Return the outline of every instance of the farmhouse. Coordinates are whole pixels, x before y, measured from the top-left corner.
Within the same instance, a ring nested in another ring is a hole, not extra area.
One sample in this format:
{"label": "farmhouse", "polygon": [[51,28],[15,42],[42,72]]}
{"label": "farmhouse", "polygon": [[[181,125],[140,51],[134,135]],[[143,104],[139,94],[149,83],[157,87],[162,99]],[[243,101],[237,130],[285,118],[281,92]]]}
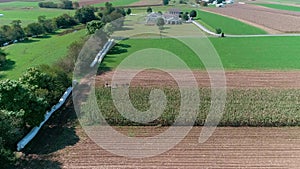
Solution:
{"label": "farmhouse", "polygon": [[163,18],[165,22],[165,24],[182,24],[182,21],[180,17],[179,18],[180,12],[180,10],[176,9],[169,9],[169,11],[168,12],[163,14],[159,13],[157,13],[153,12],[147,15],[146,18],[145,24],[148,25],[155,25],[157,21],[158,18]]}

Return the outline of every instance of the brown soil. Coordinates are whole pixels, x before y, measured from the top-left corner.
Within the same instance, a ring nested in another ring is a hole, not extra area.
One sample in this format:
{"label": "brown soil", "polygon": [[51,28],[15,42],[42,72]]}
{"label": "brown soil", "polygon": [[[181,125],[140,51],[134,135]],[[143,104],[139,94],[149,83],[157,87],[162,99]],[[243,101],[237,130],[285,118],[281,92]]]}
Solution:
{"label": "brown soil", "polygon": [[[51,160],[55,161],[60,164],[61,168],[69,169],[74,168],[90,169],[101,168],[113,168],[117,169],[126,168],[180,168],[184,169],[189,168],[217,168],[221,169],[228,168],[276,168],[280,169],[285,168],[298,168],[300,164],[300,128],[250,128],[246,127],[236,128],[229,127],[221,128],[217,128],[212,137],[208,141],[203,144],[198,144],[198,138],[202,127],[194,127],[185,139],[172,149],[158,156],[148,158],[138,159],[126,158],[112,154],[100,147],[85,135],[83,130],[79,128],[76,134],[80,134],[80,141],[73,146],[69,146],[52,154]],[[142,132],[148,135],[154,135],[161,132],[165,128],[145,127],[138,128],[126,127],[119,128],[123,133],[137,134],[133,137],[139,137]],[[119,143],[123,145],[128,143]]]}
{"label": "brown soil", "polygon": [[[300,71],[226,71],[227,87],[230,88],[300,88]],[[147,87],[152,86],[177,86],[176,82],[168,73],[157,70],[148,70],[139,73],[135,76],[131,82],[130,86],[143,86]],[[194,71],[193,73],[200,87],[210,87],[210,79],[207,72],[203,71]],[[111,71],[102,74],[96,77],[96,85],[102,86],[106,83],[111,84],[111,80],[114,73],[115,72]],[[189,82],[192,77],[189,77],[186,71],[176,71],[175,74],[182,74],[182,78],[183,82]],[[114,84],[116,85],[129,85],[129,84],[123,84],[122,79]],[[124,79],[128,78],[125,71],[124,73]]]}
{"label": "brown soil", "polygon": [[236,18],[269,28],[270,29],[276,30],[281,32],[292,33],[300,32],[300,13],[298,12],[288,11],[273,9],[255,5],[247,4],[242,5],[240,4],[236,4],[232,5],[227,5],[226,8],[206,8],[207,11],[209,11],[220,14]]}

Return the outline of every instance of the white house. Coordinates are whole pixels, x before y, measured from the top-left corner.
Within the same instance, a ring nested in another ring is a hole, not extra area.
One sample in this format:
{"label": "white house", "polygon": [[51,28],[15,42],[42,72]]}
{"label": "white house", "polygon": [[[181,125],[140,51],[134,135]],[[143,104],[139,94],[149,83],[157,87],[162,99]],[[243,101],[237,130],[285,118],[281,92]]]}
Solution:
{"label": "white house", "polygon": [[0,17],[4,16],[5,15],[0,13]]}
{"label": "white house", "polygon": [[171,9],[166,13],[162,14],[153,12],[147,15],[145,20],[145,24],[148,25],[155,25],[157,21],[158,18],[163,18],[165,22],[165,24],[182,24],[182,21],[180,17],[179,18],[180,12],[180,10],[176,9]]}

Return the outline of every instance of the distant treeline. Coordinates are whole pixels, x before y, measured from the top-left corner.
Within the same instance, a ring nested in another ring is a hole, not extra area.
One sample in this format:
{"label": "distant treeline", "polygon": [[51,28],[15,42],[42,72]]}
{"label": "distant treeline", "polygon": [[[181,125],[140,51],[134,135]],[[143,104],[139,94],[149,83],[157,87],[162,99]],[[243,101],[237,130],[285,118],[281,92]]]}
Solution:
{"label": "distant treeline", "polygon": [[46,2],[39,2],[39,7],[44,8],[54,8],[69,9],[78,9],[79,7],[79,3],[77,2],[73,2],[69,0],[61,0],[61,3],[55,3],[50,1]]}

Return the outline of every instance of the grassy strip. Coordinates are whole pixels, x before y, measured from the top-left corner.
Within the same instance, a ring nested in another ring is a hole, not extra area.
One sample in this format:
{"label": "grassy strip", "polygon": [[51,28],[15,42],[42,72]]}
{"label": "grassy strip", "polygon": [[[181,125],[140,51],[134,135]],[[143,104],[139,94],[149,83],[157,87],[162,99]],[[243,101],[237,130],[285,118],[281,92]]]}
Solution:
{"label": "grassy strip", "polygon": [[[300,113],[299,107],[300,100],[299,96],[300,92],[299,90],[285,89],[286,90],[280,89],[229,89],[227,96],[225,112],[219,124],[221,126],[300,126]],[[110,125],[140,125],[125,118],[119,113],[113,103],[111,96],[111,92],[109,88],[96,88],[96,94],[97,100],[100,110]],[[171,125],[178,114],[180,105],[180,93],[178,89],[172,88],[163,88],[168,102],[163,114],[158,119],[151,123],[151,125]],[[149,109],[150,105],[148,101],[149,99],[150,88],[130,88],[130,96],[133,106],[140,111],[144,111]],[[211,103],[210,94],[210,89],[200,89],[201,101],[195,125],[204,125]],[[96,124],[99,122],[99,115],[92,111],[94,109],[87,106],[83,106],[82,109],[84,113],[81,118],[89,125]],[[182,122],[183,126],[186,123]]]}
{"label": "grassy strip", "polygon": [[207,12],[201,11],[202,10],[197,10],[197,18],[195,19],[199,19],[211,27],[214,28],[214,32],[216,28],[221,28],[225,34],[234,34],[241,35],[245,34],[249,35],[254,34],[268,34],[263,30],[250,25],[244,23],[237,20],[226,17],[219,15]]}
{"label": "grassy strip", "polygon": [[85,34],[85,30],[78,31],[61,36],[59,35],[50,35],[45,38],[33,38],[28,41],[22,42],[6,47],[5,50],[8,54],[7,58],[9,63],[5,70],[1,72],[0,77],[2,79],[16,79],[29,67],[36,66],[42,64],[46,64],[50,65],[66,55],[67,51],[67,47],[73,42],[82,38]]}
{"label": "grassy strip", "polygon": [[[125,0],[127,1],[123,0],[111,0],[113,1],[108,1],[114,5],[112,6],[124,6],[132,4],[141,1],[139,0]],[[92,6],[101,7],[105,6],[105,2],[101,3],[95,4]]]}
{"label": "grassy strip", "polygon": [[[292,70],[300,68],[300,62],[298,54],[300,53],[300,37],[259,37],[255,38],[211,38],[210,40],[218,52],[225,69],[230,70],[249,69],[258,70]],[[195,54],[183,43],[175,39],[153,39],[130,39],[122,41],[118,45],[114,47],[106,57],[103,63],[100,67],[100,69],[113,69],[117,67],[123,59],[137,51],[149,48],[158,48],[173,52],[174,54],[178,56],[192,69],[204,69],[203,65]],[[198,39],[190,39],[195,41],[196,44]]]}
{"label": "grassy strip", "polygon": [[260,3],[256,3],[257,5],[266,7],[276,9],[282,10],[293,11],[300,12],[300,7],[286,5],[276,4],[268,4]]}

